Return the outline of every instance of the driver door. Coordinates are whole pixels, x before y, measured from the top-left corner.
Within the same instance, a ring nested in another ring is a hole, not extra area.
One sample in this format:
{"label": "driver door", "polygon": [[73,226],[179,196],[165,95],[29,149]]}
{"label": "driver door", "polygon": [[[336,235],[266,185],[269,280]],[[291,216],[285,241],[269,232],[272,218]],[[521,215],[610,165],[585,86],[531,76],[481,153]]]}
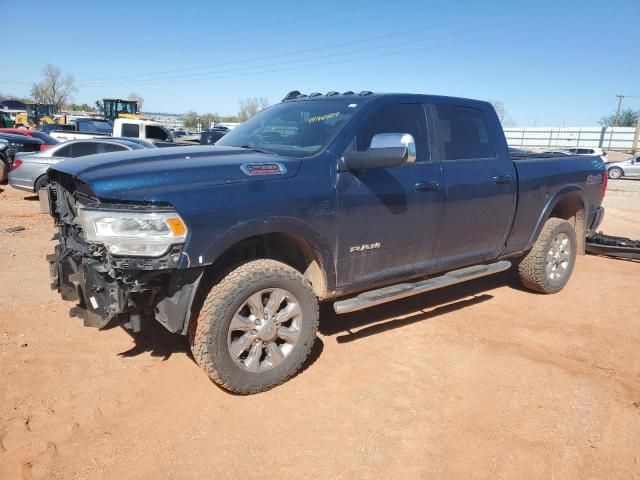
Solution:
{"label": "driver door", "polygon": [[[421,104],[407,103],[398,103],[383,106],[368,116],[353,142],[351,147],[361,152],[374,147],[407,146],[410,152],[407,162],[398,166],[383,168],[368,168],[337,173],[338,234],[337,249],[337,282],[339,287],[379,280],[383,278],[426,270],[434,263],[444,199],[440,185],[440,169],[438,164],[431,161],[424,108]],[[395,140],[398,144],[389,144]]]}

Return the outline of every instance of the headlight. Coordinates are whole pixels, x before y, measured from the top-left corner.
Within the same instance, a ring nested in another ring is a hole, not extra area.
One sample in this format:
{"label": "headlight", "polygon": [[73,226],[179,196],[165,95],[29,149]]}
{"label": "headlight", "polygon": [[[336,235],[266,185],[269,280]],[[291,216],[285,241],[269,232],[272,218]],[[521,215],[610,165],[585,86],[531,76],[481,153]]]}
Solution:
{"label": "headlight", "polygon": [[185,224],[176,212],[131,212],[107,211],[100,209],[80,208],[79,216],[85,235],[86,241],[105,244],[111,254],[152,257],[157,257],[166,253],[172,245],[184,243],[187,235],[187,229]]}

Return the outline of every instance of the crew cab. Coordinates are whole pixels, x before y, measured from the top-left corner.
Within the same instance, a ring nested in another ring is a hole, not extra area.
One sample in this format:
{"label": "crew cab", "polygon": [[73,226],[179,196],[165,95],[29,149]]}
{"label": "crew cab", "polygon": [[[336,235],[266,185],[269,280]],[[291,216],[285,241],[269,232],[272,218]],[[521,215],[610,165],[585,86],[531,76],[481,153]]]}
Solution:
{"label": "crew cab", "polygon": [[115,153],[62,162],[48,170],[52,183],[44,200],[56,221],[59,243],[49,259],[52,285],[65,299],[79,302],[74,311],[88,325],[103,327],[114,322],[136,332],[153,319],[188,340],[195,359],[215,383],[240,394],[258,393],[284,382],[300,369],[313,347],[319,320],[319,302],[331,302],[339,315],[507,270],[515,263],[523,286],[541,293],[558,293],[570,278],[577,254],[583,254],[586,232],[597,227],[603,216],[602,201],[607,182],[604,165],[598,156],[559,157],[526,153],[511,158],[497,114],[488,102],[460,98],[406,94],[376,94],[366,91],[303,95],[295,91],[225,135],[212,146]]}

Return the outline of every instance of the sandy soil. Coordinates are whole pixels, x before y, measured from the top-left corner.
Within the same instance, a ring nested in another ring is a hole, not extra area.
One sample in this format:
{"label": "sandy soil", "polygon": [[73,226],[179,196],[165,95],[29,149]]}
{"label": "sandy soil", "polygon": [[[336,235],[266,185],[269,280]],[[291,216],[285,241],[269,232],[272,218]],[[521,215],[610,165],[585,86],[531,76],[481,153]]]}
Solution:
{"label": "sandy soil", "polygon": [[[68,317],[70,305],[48,288],[48,267],[43,257],[52,250],[50,218],[38,213],[37,201],[5,186],[0,191],[0,478],[104,479],[301,478],[513,478],[640,479],[640,263],[588,256],[580,258],[571,282],[560,294],[545,297],[521,290],[512,272],[339,318],[325,305],[321,311],[321,333],[304,373],[268,393],[247,397],[233,396],[214,386],[193,362],[183,341],[153,324],[135,339],[118,327],[103,331],[83,327],[79,319]],[[640,238],[640,181],[611,181],[603,231]],[[5,234],[4,228],[22,224],[26,231]]]}

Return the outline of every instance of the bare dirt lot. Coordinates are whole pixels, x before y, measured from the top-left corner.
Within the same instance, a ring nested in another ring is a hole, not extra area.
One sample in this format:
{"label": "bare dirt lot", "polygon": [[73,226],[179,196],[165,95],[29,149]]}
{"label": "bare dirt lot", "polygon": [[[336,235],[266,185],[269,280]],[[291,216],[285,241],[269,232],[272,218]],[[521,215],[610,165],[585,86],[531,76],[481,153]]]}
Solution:
{"label": "bare dirt lot", "polygon": [[[542,296],[521,290],[512,272],[338,318],[327,304],[321,310],[321,333],[304,373],[268,393],[247,397],[230,395],[213,385],[190,357],[183,338],[171,336],[154,323],[134,339],[119,327],[101,331],[83,327],[81,320],[69,317],[70,305],[48,288],[48,267],[43,257],[52,250],[50,217],[39,214],[36,199],[2,185],[0,197],[0,478],[107,479],[298,478],[528,478],[640,479],[640,263],[588,256],[579,258],[571,283],[558,295]],[[605,204],[607,215],[602,230],[640,239],[640,180],[611,181]],[[22,233],[4,233],[5,227],[24,225]]]}

